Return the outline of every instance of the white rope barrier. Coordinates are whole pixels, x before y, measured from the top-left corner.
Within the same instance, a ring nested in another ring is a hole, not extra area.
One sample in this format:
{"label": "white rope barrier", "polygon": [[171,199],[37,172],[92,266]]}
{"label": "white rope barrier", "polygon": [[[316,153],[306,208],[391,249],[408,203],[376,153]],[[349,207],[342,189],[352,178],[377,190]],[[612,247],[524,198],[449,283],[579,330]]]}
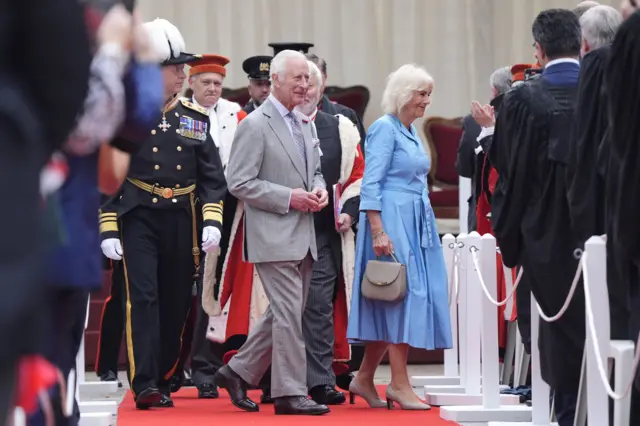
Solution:
{"label": "white rope barrier", "polygon": [[610,384],[607,371],[602,355],[600,351],[600,346],[596,330],[589,285],[589,281],[586,266],[588,253],[585,251],[582,255],[580,262],[583,272],[584,284],[585,302],[588,330],[590,337],[592,341],[593,351],[595,355],[600,378],[605,387],[607,393],[613,400],[620,400],[626,397],[632,389],[637,369],[640,363],[640,333],[637,340],[635,355],[632,371],[629,377],[629,383],[624,387],[625,391],[621,394],[615,393]]}
{"label": "white rope barrier", "polygon": [[583,271],[583,267],[582,262],[579,262],[570,290],[564,303],[559,312],[555,315],[551,317],[547,316],[543,311],[539,304],[536,304],[539,314],[542,319],[547,322],[554,322],[560,319],[564,314],[567,310],[572,300],[576,290],[578,284],[580,280],[580,277]]}
{"label": "white rope barrier", "polygon": [[[620,400],[626,397],[632,389],[636,373],[640,364],[640,333],[638,336],[632,372],[622,394],[615,393],[609,382],[607,370],[602,354],[599,350],[600,346],[596,330],[590,292],[588,275],[586,271],[587,257],[587,252],[580,251],[576,254],[581,257],[573,280],[572,285],[563,305],[559,312],[553,316],[547,316],[536,302],[537,309],[541,318],[547,322],[554,322],[561,318],[567,310],[572,300],[582,274],[584,281],[584,285],[587,321],[589,334],[592,341],[594,353],[596,357],[599,374],[608,395],[615,400]],[[503,306],[512,298],[521,280],[524,268],[520,268],[516,281],[510,293],[504,300],[499,302],[492,297],[480,272],[480,261],[478,252],[480,251],[477,247],[473,246],[469,248],[482,290],[489,301],[498,307]],[[606,234],[602,237],[606,242]]]}
{"label": "white rope barrier", "polygon": [[488,300],[498,307],[506,305],[510,299],[514,296],[517,288],[521,280],[522,276],[522,269],[520,270],[516,280],[516,282],[513,286],[511,291],[503,301],[499,302],[494,299],[491,295],[488,289],[480,272],[479,249],[475,247],[471,247],[470,250],[474,266],[477,272],[479,281],[482,289],[484,293]]}

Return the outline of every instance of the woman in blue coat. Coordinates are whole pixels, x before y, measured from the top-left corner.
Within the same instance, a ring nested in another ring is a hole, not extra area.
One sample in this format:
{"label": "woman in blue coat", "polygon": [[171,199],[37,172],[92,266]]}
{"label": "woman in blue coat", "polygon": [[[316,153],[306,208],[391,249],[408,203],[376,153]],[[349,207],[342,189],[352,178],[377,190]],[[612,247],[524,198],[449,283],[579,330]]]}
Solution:
{"label": "woman in blue coat", "polygon": [[[391,382],[386,390],[387,405],[390,409],[395,401],[404,409],[425,410],[431,408],[419,400],[410,384],[407,369],[407,359],[409,347],[431,350],[452,347],[452,340],[449,316],[447,275],[440,241],[427,189],[427,176],[430,166],[430,160],[412,122],[423,116],[429,103],[434,81],[425,70],[413,65],[404,65],[389,76],[383,96],[382,107],[385,114],[371,125],[366,138],[365,153],[366,163],[361,192],[360,231],[357,238],[354,285],[347,337],[352,341],[366,343],[365,355],[360,369],[350,386],[350,394],[361,396],[371,407],[384,407],[385,403],[379,399],[373,383],[374,373],[388,349],[391,369]],[[407,277],[407,292],[402,301],[392,303],[368,299],[361,294],[360,287],[368,261],[378,259],[392,261],[392,252],[400,263],[406,265]]]}

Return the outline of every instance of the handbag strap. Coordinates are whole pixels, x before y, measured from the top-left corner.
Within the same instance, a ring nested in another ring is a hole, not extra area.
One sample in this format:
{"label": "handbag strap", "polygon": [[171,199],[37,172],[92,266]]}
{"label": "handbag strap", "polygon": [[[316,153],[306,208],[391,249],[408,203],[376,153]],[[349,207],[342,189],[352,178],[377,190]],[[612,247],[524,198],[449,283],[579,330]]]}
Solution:
{"label": "handbag strap", "polygon": [[[390,253],[390,255],[393,259],[395,263],[400,263],[397,259],[394,253]],[[379,258],[379,256],[375,257],[378,258]]]}

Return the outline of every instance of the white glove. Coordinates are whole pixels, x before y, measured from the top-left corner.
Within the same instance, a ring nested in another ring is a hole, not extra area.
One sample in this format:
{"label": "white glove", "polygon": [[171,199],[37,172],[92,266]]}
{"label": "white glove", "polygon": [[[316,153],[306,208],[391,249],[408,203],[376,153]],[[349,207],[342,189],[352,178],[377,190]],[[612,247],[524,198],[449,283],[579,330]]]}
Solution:
{"label": "white glove", "polygon": [[221,236],[219,229],[213,226],[207,226],[203,228],[202,241],[202,250],[208,253],[218,248],[220,242]]}
{"label": "white glove", "polygon": [[102,251],[104,255],[110,259],[115,260],[121,260],[122,258],[123,251],[120,240],[117,238],[109,238],[102,241],[100,246]]}

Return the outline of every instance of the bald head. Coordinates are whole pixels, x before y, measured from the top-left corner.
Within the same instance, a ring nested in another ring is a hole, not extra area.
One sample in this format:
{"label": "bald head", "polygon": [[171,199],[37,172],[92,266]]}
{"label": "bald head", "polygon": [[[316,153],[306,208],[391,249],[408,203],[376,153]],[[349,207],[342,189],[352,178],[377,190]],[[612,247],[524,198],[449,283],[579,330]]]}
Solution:
{"label": "bald head", "polygon": [[582,1],[573,9],[573,13],[580,19],[583,14],[588,10],[596,6],[597,6],[601,5],[597,2],[595,1]]}

